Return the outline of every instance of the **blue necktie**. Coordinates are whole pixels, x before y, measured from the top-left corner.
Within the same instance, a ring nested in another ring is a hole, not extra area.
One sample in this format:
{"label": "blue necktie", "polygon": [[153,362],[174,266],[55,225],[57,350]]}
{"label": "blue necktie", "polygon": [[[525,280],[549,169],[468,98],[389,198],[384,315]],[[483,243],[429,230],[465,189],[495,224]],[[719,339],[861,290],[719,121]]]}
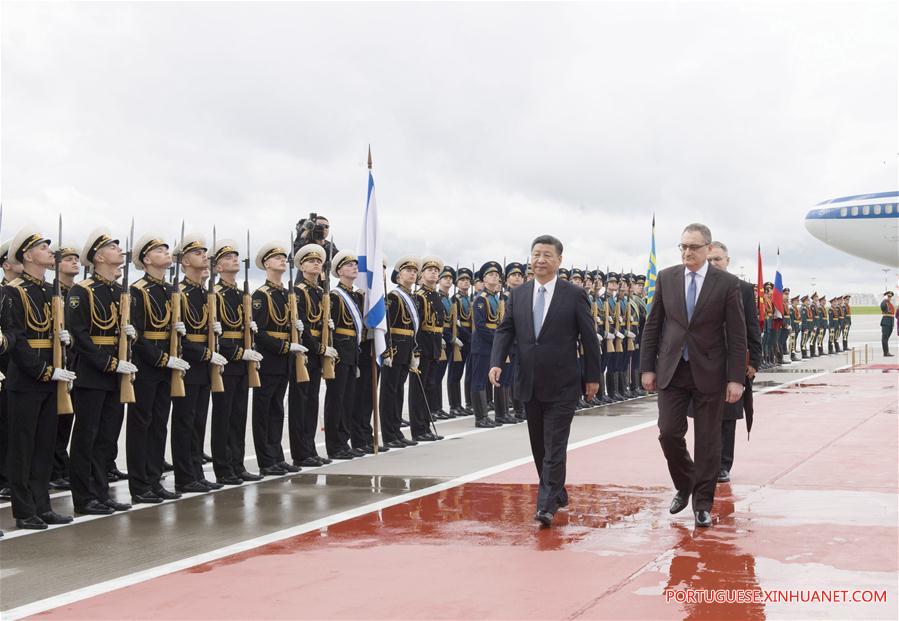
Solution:
{"label": "blue necktie", "polygon": [[545,294],[546,290],[544,286],[541,285],[538,289],[537,299],[533,309],[535,338],[539,336],[541,330],[544,317],[545,299]]}
{"label": "blue necktie", "polygon": [[[691,271],[690,273],[691,277],[691,281],[688,287],[686,303],[688,323],[691,321],[695,308],[697,294],[696,279],[696,273]],[[685,361],[689,360],[688,348],[685,343],[683,357]]]}

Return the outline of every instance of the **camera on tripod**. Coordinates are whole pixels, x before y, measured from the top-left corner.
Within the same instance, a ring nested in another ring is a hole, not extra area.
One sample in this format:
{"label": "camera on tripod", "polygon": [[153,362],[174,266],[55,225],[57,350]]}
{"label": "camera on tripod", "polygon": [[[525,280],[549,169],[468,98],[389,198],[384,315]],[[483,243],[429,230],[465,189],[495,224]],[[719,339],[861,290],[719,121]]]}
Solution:
{"label": "camera on tripod", "polygon": [[326,237],[326,225],[317,223],[318,216],[315,212],[309,214],[308,218],[300,221],[297,225],[298,233],[298,238],[302,239],[307,243],[320,243],[324,241]]}

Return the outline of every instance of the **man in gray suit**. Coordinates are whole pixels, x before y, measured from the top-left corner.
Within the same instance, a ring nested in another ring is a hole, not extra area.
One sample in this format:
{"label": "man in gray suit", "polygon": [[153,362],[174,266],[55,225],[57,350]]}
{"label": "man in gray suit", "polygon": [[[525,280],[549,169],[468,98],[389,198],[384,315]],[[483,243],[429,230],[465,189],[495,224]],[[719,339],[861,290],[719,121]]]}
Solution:
{"label": "man in gray suit", "polygon": [[[641,348],[642,385],[646,390],[658,392],[660,442],[677,492],[669,509],[671,513],[678,513],[686,507],[691,495],[697,527],[711,526],[711,512],[721,454],[721,423],[724,403],[735,403],[743,393],[747,350],[746,329],[739,279],[710,265],[707,260],[712,239],[711,232],[705,225],[694,223],[684,229],[679,246],[683,264],[664,269],[658,275],[650,313],[645,326]],[[687,411],[692,401],[694,415],[695,463],[686,447]]]}

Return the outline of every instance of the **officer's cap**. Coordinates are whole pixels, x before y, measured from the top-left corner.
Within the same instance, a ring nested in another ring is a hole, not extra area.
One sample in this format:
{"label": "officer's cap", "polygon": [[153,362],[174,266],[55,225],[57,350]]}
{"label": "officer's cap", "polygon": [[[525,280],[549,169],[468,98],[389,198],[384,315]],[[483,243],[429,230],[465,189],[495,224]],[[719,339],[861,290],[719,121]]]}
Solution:
{"label": "officer's cap", "polygon": [[119,240],[112,237],[108,228],[104,227],[99,227],[88,235],[87,240],[80,255],[81,262],[86,266],[92,266],[94,257],[99,250],[105,246],[114,243],[119,243]]}
{"label": "officer's cap", "polygon": [[456,270],[452,266],[445,265],[440,272],[439,279],[441,279],[447,276],[451,277],[451,282],[455,283],[457,278]]}
{"label": "officer's cap", "polygon": [[0,264],[9,260],[9,249],[12,240],[8,240],[0,244]]}
{"label": "officer's cap", "polygon": [[570,276],[572,279],[576,277],[581,279],[583,282],[585,276],[583,270],[579,268],[572,268],[570,271]]}
{"label": "officer's cap", "polygon": [[50,244],[50,239],[45,237],[36,227],[30,225],[21,229],[11,242],[9,248],[9,253],[11,262],[22,263],[24,253],[35,247],[39,246],[42,243]]}
{"label": "officer's cap", "polygon": [[288,253],[284,244],[278,241],[269,241],[260,247],[255,258],[255,264],[258,269],[264,270],[266,261],[274,256],[283,255],[285,258],[288,257]]}
{"label": "officer's cap", "polygon": [[517,273],[523,276],[525,275],[525,267],[522,263],[518,262],[509,262],[505,267],[505,278],[508,278],[509,276]]}
{"label": "officer's cap", "polygon": [[331,272],[333,277],[337,278],[339,269],[346,265],[354,262],[358,264],[358,256],[353,252],[345,250],[335,254],[332,260]]}
{"label": "officer's cap", "polygon": [[294,255],[294,265],[299,269],[304,261],[316,258],[323,262],[326,260],[326,255],[325,250],[321,245],[313,243],[302,246]]}
{"label": "officer's cap", "polygon": [[208,251],[208,246],[205,238],[202,234],[195,232],[185,235],[181,241],[181,245],[179,253],[181,257],[190,252],[199,250]]}
{"label": "officer's cap", "polygon": [[618,274],[614,272],[609,272],[606,277],[606,280],[605,278],[606,283],[611,283],[613,282],[618,283],[619,281],[619,274]]}
{"label": "officer's cap", "polygon": [[413,268],[417,271],[420,271],[420,262],[418,258],[414,256],[404,256],[397,260],[391,275],[391,283],[398,284],[397,278],[402,269],[407,268]]}
{"label": "officer's cap", "polygon": [[646,283],[646,276],[644,275],[637,275],[635,279],[635,283],[638,284],[642,285]]}
{"label": "officer's cap", "polygon": [[143,261],[148,253],[156,248],[164,246],[169,249],[169,244],[163,240],[161,236],[155,233],[149,233],[140,237],[136,242],[132,252],[132,263],[138,270],[143,271],[146,269]]}
{"label": "officer's cap", "polygon": [[462,267],[458,269],[456,278],[456,282],[465,278],[472,280],[473,276],[471,269],[466,267]]}
{"label": "officer's cap", "polygon": [[234,239],[227,239],[216,240],[215,246],[213,249],[213,256],[216,263],[225,256],[232,253],[238,255],[240,254],[237,242]]}
{"label": "officer's cap", "polygon": [[420,269],[419,271],[423,271],[426,269],[434,267],[439,272],[443,271],[444,264],[442,260],[438,257],[432,255],[428,255],[421,258]]}
{"label": "officer's cap", "polygon": [[565,280],[569,280],[569,270],[566,268],[559,268],[558,273],[558,278]]}

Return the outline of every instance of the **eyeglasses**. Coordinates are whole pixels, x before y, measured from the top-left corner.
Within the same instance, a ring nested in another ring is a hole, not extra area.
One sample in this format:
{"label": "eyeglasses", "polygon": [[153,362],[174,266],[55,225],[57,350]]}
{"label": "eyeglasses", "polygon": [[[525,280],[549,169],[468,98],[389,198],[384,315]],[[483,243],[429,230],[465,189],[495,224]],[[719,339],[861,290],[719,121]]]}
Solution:
{"label": "eyeglasses", "polygon": [[678,248],[681,252],[685,252],[689,250],[692,251],[697,251],[709,245],[708,243],[699,245],[689,244],[678,244]]}

